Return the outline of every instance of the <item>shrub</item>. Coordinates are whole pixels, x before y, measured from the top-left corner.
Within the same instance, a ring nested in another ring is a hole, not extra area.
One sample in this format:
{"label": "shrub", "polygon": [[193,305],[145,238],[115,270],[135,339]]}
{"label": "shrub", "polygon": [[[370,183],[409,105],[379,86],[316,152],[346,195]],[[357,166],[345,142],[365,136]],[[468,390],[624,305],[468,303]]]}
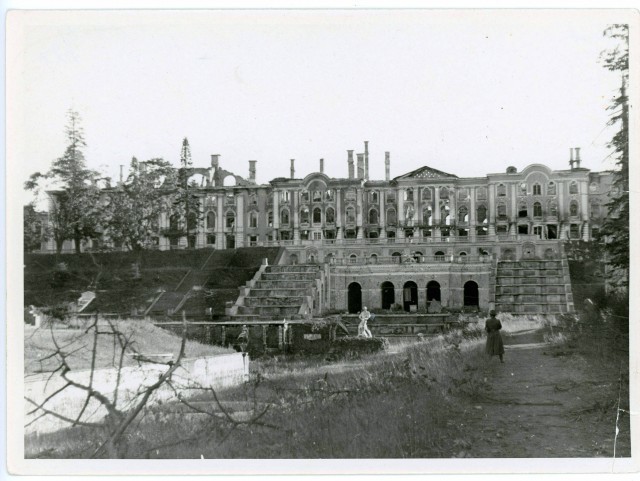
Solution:
{"label": "shrub", "polygon": [[389,343],[388,338],[380,337],[367,338],[361,337],[349,336],[336,339],[331,345],[331,353],[338,355],[351,355],[368,354],[388,349]]}

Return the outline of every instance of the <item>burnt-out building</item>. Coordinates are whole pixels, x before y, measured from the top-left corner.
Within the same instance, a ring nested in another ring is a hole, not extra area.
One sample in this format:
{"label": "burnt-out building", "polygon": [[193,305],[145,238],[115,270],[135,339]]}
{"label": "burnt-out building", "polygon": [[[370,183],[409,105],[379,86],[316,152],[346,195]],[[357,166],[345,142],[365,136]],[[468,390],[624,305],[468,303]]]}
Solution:
{"label": "burnt-out building", "polygon": [[[290,174],[260,185],[256,181],[256,161],[250,159],[248,179],[222,168],[219,155],[212,155],[210,167],[193,169],[192,179],[196,179],[201,218],[190,239],[162,236],[172,221],[170,211],[160,215],[155,243],[158,249],[207,248],[225,249],[256,246],[281,246],[286,250],[279,263],[286,265],[317,265],[324,274],[311,311],[357,311],[364,305],[374,309],[428,310],[433,301],[450,308],[477,307],[483,309],[491,307],[517,312],[565,312],[574,309],[563,242],[574,240],[591,241],[607,214],[607,205],[612,188],[612,172],[593,172],[581,166],[580,148],[570,149],[569,169],[553,170],[541,163],[531,164],[520,170],[512,166],[481,177],[462,177],[427,165],[391,179],[390,173],[391,153],[385,152],[385,179],[369,179],[369,153],[366,141],[363,153],[346,152],[346,176],[324,172],[324,159],[319,159],[318,170],[297,177],[295,161],[291,159]],[[43,250],[55,250],[51,241]]]}

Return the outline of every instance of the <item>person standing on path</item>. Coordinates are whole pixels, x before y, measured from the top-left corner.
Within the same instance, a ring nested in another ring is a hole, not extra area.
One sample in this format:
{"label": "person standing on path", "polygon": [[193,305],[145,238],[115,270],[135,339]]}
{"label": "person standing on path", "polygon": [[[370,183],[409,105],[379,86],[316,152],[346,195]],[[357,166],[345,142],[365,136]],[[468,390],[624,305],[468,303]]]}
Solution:
{"label": "person standing on path", "polygon": [[489,313],[490,317],[485,324],[485,329],[487,332],[486,353],[491,356],[498,355],[500,359],[500,362],[504,363],[503,356],[505,351],[502,338],[500,332],[499,332],[502,327],[501,322],[496,317],[496,311],[492,309]]}

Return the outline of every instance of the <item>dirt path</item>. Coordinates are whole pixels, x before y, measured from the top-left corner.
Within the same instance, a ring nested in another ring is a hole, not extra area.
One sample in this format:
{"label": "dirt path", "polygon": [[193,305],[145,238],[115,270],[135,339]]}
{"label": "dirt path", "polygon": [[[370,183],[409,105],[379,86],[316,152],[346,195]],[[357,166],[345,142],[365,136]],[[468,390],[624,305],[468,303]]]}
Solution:
{"label": "dirt path", "polygon": [[[454,417],[461,439],[459,457],[612,457],[619,386],[618,375],[595,367],[581,356],[564,348],[557,348],[544,343],[540,332],[529,331],[504,336],[506,352],[504,365],[495,356],[481,368],[479,374],[485,378],[489,388],[488,395],[468,405],[459,406],[460,412]],[[623,412],[616,449],[616,457],[630,456],[629,419]]]}

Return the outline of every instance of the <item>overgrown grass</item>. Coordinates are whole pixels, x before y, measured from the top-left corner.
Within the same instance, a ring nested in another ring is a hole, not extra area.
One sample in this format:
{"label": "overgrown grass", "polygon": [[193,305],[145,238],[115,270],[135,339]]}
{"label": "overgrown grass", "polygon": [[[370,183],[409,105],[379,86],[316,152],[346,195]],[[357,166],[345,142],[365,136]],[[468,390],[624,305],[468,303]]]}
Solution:
{"label": "overgrown grass", "polygon": [[[380,353],[362,356],[359,360],[328,363],[321,357],[306,359],[275,358],[253,363],[252,382],[226,392],[222,398],[233,419],[246,419],[267,409],[255,424],[238,425],[225,418],[209,395],[192,396],[190,401],[219,413],[215,416],[188,412],[178,402],[150,408],[129,434],[129,457],[191,458],[203,456],[207,458],[282,458],[431,457],[450,456],[456,440],[451,427],[451,407],[458,398],[479,399],[491,388],[480,373],[487,360],[482,350],[483,342],[475,331],[447,333],[421,342],[405,345],[394,354]],[[57,433],[30,440],[27,456],[34,456],[56,446],[55,457],[80,457],[95,443],[90,432],[75,428],[64,433]],[[59,436],[77,441],[73,445],[55,445]]]}
{"label": "overgrown grass", "polygon": [[[56,349],[52,336],[65,353],[74,353],[67,359],[72,369],[89,369],[93,342],[93,336],[81,328],[75,329],[66,328],[62,323],[55,328],[47,327],[37,328],[25,327],[25,344],[24,348],[25,364],[25,374],[50,371],[59,365],[59,359],[50,356]],[[176,357],[180,349],[181,337],[173,333],[155,326],[151,322],[140,320],[111,321],[114,329],[133,340],[131,355],[135,351],[146,354],[172,354]],[[98,335],[96,368],[113,367],[117,365],[120,348],[113,335]],[[227,348],[199,343],[194,341],[187,341],[186,350],[186,357],[201,357],[234,352]],[[129,354],[125,359],[125,365],[133,365],[137,363]],[[108,332],[112,329],[106,324],[102,331]]]}

